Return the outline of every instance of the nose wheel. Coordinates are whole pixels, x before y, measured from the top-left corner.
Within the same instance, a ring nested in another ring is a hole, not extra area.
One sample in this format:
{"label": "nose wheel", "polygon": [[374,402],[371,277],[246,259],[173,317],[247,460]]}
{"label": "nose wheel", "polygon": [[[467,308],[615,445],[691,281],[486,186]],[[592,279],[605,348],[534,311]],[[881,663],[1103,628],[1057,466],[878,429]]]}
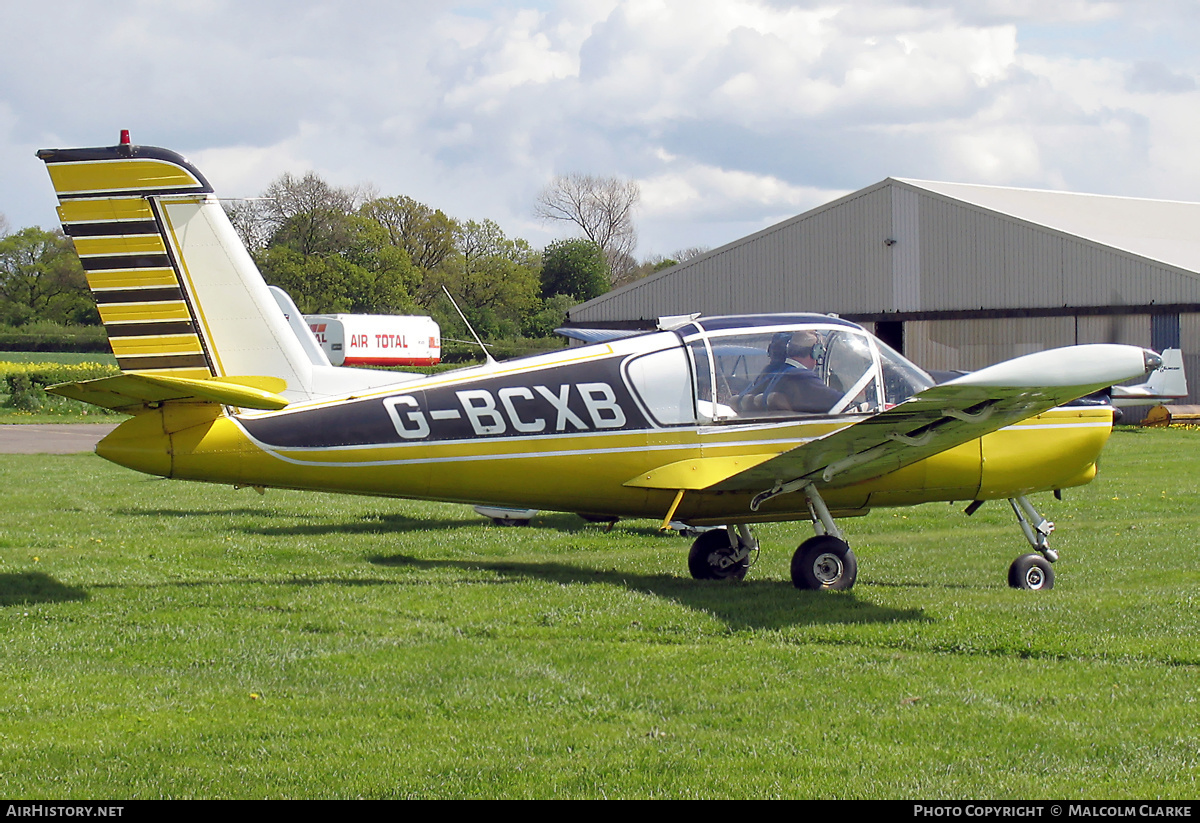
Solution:
{"label": "nose wheel", "polygon": [[1024,495],[1009,501],[1025,536],[1029,543],[1039,553],[1030,553],[1017,558],[1010,566],[1008,574],[1008,585],[1013,588],[1038,591],[1052,589],[1054,584],[1054,572],[1051,564],[1058,558],[1057,553],[1048,546],[1048,538],[1054,529],[1054,524],[1041,515]]}
{"label": "nose wheel", "polygon": [[1042,555],[1030,553],[1017,558],[1010,566],[1008,573],[1008,585],[1013,588],[1038,591],[1052,589],[1054,584],[1054,572],[1050,563]]}

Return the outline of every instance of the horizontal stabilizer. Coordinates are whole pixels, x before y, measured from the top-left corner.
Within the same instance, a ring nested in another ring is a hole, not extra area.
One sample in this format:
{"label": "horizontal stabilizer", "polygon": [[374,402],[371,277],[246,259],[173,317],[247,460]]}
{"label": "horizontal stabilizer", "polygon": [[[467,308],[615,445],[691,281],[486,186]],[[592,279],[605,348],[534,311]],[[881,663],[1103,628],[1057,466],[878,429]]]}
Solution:
{"label": "horizontal stabilizer", "polygon": [[198,379],[139,373],[125,373],[119,375],[80,382],[61,384],[47,388],[48,392],[113,410],[132,412],[149,405],[175,401],[189,401],[210,402],[250,409],[277,410],[285,407],[289,402],[277,393],[286,389],[286,381],[280,378],[265,376],[251,376]]}

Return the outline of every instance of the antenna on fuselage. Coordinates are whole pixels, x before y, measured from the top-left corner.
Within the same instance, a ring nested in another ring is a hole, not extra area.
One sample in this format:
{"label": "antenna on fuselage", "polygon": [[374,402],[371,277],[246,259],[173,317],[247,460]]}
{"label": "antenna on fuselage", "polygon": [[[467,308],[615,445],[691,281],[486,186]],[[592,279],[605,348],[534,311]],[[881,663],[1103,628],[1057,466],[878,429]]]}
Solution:
{"label": "antenna on fuselage", "polygon": [[496,362],[472,326],[463,313],[445,285],[443,284],[442,289],[471,334],[482,350],[485,355],[487,365],[494,365]]}

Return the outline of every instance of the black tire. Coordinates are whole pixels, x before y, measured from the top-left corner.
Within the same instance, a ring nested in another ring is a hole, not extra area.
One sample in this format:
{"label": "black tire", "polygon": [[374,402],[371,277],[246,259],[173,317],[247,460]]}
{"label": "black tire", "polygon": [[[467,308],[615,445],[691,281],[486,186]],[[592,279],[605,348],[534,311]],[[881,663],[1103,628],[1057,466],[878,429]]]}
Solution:
{"label": "black tire", "polygon": [[739,536],[736,540],[736,544],[731,547],[729,532],[723,528],[703,533],[694,541],[689,552],[688,567],[693,579],[742,580],[745,576],[750,564],[748,555],[739,562],[730,562],[731,558],[745,548]]}
{"label": "black tire", "polygon": [[855,555],[844,541],[829,535],[819,535],[804,541],[795,552],[791,565],[791,579],[796,588],[810,590],[848,590],[853,586],[857,575],[857,563]]}
{"label": "black tire", "polygon": [[1048,590],[1054,587],[1054,573],[1052,565],[1042,555],[1030,553],[1019,557],[1009,566],[1008,579],[1009,586],[1016,589],[1033,590]]}

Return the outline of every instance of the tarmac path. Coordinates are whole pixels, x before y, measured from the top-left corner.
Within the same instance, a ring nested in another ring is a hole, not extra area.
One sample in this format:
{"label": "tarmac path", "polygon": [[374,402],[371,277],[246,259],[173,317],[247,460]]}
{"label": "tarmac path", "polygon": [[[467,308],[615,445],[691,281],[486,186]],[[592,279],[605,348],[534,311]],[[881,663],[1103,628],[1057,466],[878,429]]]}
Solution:
{"label": "tarmac path", "polygon": [[0,424],[0,453],[11,454],[67,454],[93,451],[97,442],[114,429],[117,424]]}

